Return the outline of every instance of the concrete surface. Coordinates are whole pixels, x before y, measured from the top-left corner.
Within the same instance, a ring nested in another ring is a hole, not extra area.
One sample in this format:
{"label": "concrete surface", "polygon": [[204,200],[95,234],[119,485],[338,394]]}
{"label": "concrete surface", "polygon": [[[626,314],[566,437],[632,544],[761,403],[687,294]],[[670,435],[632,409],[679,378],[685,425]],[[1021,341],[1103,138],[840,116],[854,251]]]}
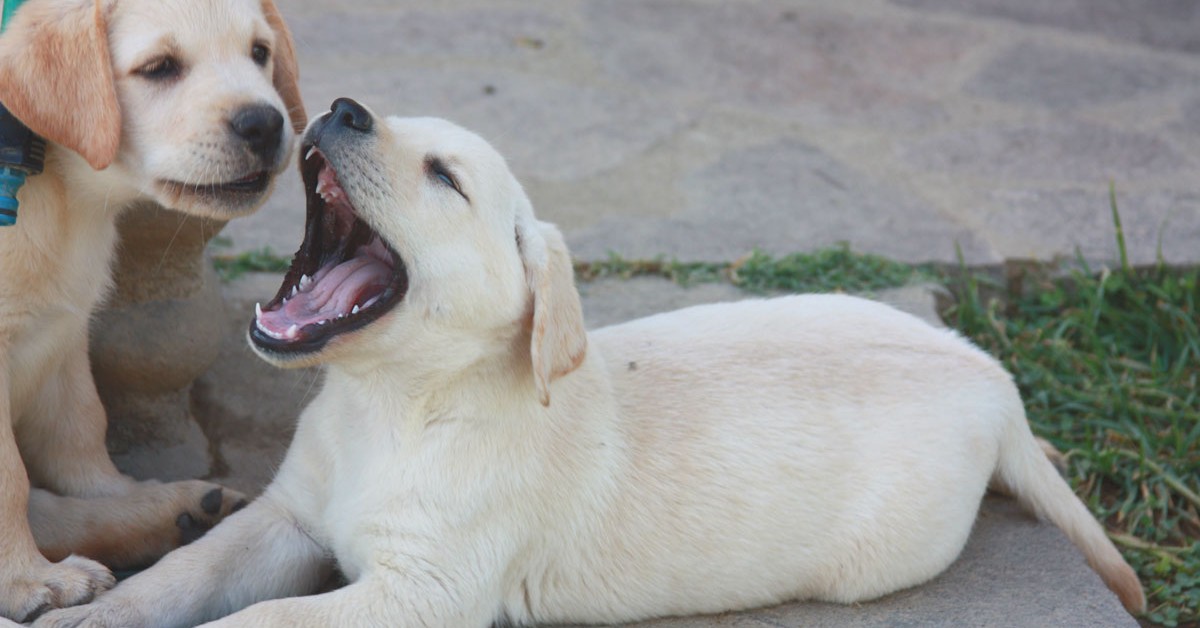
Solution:
{"label": "concrete surface", "polygon": [[[732,259],[755,247],[781,254],[848,241],[853,248],[912,261],[954,261],[956,242],[970,263],[1072,255],[1078,246],[1087,257],[1104,261],[1116,255],[1106,195],[1114,182],[1133,261],[1153,262],[1159,243],[1168,262],[1194,261],[1200,254],[1200,180],[1196,176],[1200,134],[1200,5],[1179,0],[855,0],[649,0],[638,2],[538,0],[452,0],[436,4],[376,0],[337,4],[315,0],[290,0],[284,7],[301,56],[302,88],[312,115],[345,94],[389,115],[441,115],[481,132],[507,156],[543,218],[560,224],[578,257],[669,255],[688,260]],[[286,181],[265,210],[227,230],[238,251],[265,245],[290,253],[298,240],[303,199],[294,178]]]}
{"label": "concrete surface", "polygon": [[[848,241],[853,249],[913,261],[952,261],[957,243],[969,263],[1074,255],[1076,248],[1093,260],[1112,260],[1116,252],[1106,195],[1114,183],[1133,262],[1200,260],[1200,63],[1200,4],[1178,0],[856,0],[642,0],[448,0],[441,2],[282,0],[301,55],[302,88],[312,115],[325,109],[336,96],[351,96],[385,114],[446,116],[478,131],[507,155],[542,218],[559,224],[578,258],[597,259],[613,251],[632,257],[665,255],[685,260],[729,260],[757,247],[780,254]],[[966,552],[948,572],[925,586],[855,607],[801,604],[716,617],[663,620],[656,627],[837,625],[1098,626],[1135,625],[1056,529],[1034,523],[1001,499],[989,500]],[[269,478],[296,413],[320,382],[313,372],[278,372],[254,361],[239,338],[253,300],[273,295],[277,277],[256,275],[226,287],[234,312],[217,367],[197,383],[196,413],[214,456],[214,470],[240,488],[253,491]],[[651,280],[584,285],[587,315],[593,325],[702,300],[737,298],[732,290],[713,285],[686,291]],[[225,229],[235,252],[267,246],[290,253],[300,240],[304,207],[298,177],[292,171],[264,210]]]}

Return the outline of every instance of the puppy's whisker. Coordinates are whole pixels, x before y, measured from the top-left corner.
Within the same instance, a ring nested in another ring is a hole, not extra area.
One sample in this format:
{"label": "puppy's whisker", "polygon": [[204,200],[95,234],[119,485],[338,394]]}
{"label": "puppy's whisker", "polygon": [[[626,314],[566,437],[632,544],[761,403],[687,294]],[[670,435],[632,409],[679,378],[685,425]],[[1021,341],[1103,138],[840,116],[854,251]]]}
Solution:
{"label": "puppy's whisker", "polygon": [[307,389],[301,399],[303,405],[307,405],[312,398],[312,393],[316,384],[321,378],[322,373],[318,370],[314,370],[309,382]]}
{"label": "puppy's whisker", "polygon": [[180,215],[177,227],[164,249],[157,266],[156,265],[155,272],[157,273],[161,271],[172,247],[174,242],[178,236],[187,220],[187,215]]}

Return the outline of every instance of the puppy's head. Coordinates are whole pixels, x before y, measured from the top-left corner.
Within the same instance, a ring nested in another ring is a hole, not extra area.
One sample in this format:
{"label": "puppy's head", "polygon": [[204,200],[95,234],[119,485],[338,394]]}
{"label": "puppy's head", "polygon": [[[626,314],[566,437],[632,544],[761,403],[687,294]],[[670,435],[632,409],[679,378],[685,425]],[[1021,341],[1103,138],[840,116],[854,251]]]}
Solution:
{"label": "puppy's head", "polygon": [[264,199],[275,174],[285,168],[296,130],[303,127],[304,115],[296,83],[296,63],[290,35],[271,0],[46,0],[23,5],[0,40],[0,101],[37,134],[82,156],[93,169],[102,170],[114,164],[127,184],[164,205],[191,213],[227,218],[251,211]]}
{"label": "puppy's head", "polygon": [[530,203],[500,155],[480,137],[443,120],[430,118],[380,119],[353,100],[339,98],[330,111],[312,121],[301,143],[300,167],[307,191],[308,213],[305,238],[277,296],[257,313],[248,333],[252,346],[266,360],[284,366],[361,360],[423,362],[461,367],[498,352],[519,351],[530,366],[539,400],[548,404],[550,381],[576,368],[584,356],[586,337],[569,254],[556,228],[535,220]]}

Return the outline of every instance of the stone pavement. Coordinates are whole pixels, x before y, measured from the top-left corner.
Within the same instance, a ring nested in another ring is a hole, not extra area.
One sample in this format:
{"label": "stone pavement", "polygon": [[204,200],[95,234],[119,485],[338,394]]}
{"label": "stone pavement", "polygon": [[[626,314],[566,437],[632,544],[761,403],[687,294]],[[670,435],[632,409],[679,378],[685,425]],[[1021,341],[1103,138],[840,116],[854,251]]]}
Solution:
{"label": "stone pavement", "polygon": [[[1133,262],[1200,262],[1200,178],[1196,177],[1200,130],[1200,7],[1185,0],[792,0],[445,0],[441,2],[281,0],[301,57],[303,93],[313,115],[344,94],[387,114],[442,116],[479,131],[506,154],[543,219],[560,224],[577,258],[598,259],[613,251],[627,256],[729,261],[756,247],[779,254],[849,242],[853,249],[911,261],[953,261],[957,244],[970,264],[1082,254],[1101,262],[1115,257],[1107,194],[1114,183]],[[1100,626],[1135,625],[1056,529],[1038,525],[1001,499],[988,501],[967,551],[947,573],[925,586],[855,607],[803,604],[712,618],[665,620],[647,626],[949,625]],[[287,440],[296,411],[319,383],[314,372],[276,372],[253,359],[239,337],[254,301],[272,296],[279,278],[254,275],[225,287],[233,313],[221,360],[196,386],[196,416],[216,455],[212,471],[248,491],[262,487]],[[588,321],[594,325],[697,301],[738,297],[716,285],[686,291],[651,280],[584,285]],[[280,254],[293,251],[302,233],[303,194],[293,170],[263,210],[226,228],[234,252],[269,247]],[[143,473],[166,473],[164,465],[138,465],[136,454],[123,461]]]}

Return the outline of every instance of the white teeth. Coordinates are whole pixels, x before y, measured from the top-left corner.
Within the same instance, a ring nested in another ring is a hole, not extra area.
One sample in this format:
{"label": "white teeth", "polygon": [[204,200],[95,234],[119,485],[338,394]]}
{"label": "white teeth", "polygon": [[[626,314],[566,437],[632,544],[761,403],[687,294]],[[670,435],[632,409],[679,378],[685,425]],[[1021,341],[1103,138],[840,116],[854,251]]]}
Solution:
{"label": "white teeth", "polygon": [[288,299],[286,296],[282,301],[281,306],[286,306]]}
{"label": "white teeth", "polygon": [[256,321],[256,325],[259,330],[267,335],[272,338],[277,339],[282,339],[285,337],[281,334],[279,334],[269,329],[262,325],[261,321]]}
{"label": "white teeth", "polygon": [[256,302],[255,309],[256,320],[261,318],[263,313],[260,302]]}
{"label": "white teeth", "polygon": [[306,161],[311,158],[311,157],[316,150],[315,144],[314,146],[310,147],[305,156]]}
{"label": "white teeth", "polygon": [[284,334],[284,337],[288,339],[294,339],[297,335],[299,330],[299,326],[297,324],[293,324],[288,328]]}
{"label": "white teeth", "polygon": [[351,314],[356,314],[360,311],[360,307],[356,304],[352,309]]}
{"label": "white teeth", "polygon": [[298,287],[293,285],[291,293],[291,297],[295,297],[298,292]]}
{"label": "white teeth", "polygon": [[380,299],[380,295],[376,295],[364,303],[363,306],[364,309],[370,307]]}
{"label": "white teeth", "polygon": [[299,284],[302,288],[306,286],[312,279],[305,274],[300,278]]}

